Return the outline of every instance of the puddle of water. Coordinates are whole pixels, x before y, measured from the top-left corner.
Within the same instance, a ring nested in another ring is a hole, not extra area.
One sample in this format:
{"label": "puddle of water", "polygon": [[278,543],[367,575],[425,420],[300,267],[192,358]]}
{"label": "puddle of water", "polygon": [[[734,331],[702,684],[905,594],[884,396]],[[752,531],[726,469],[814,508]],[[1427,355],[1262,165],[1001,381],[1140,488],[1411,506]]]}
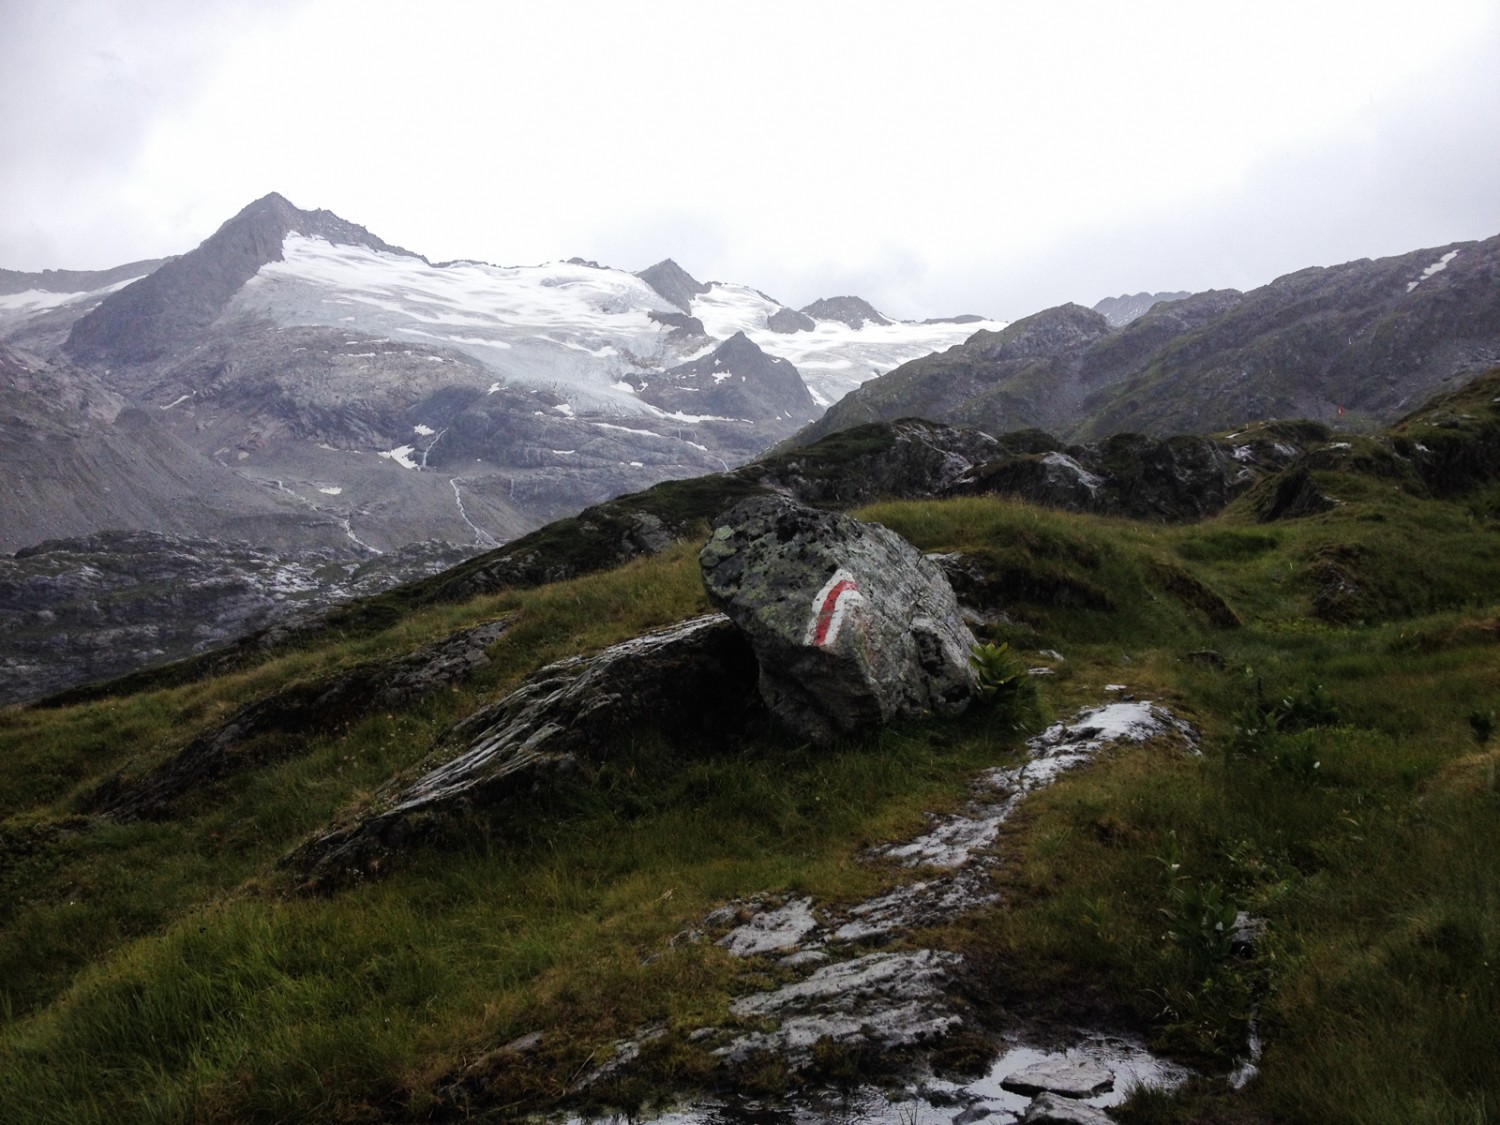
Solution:
{"label": "puddle of water", "polygon": [[1070,1100],[1099,1109],[1120,1105],[1138,1085],[1173,1089],[1190,1077],[1187,1069],[1154,1056],[1137,1041],[1086,1032],[1070,1049],[1050,1052],[1018,1043],[1001,1053],[985,1076],[964,1084],[931,1078],[892,1091],[863,1086],[844,1093],[772,1103],[733,1099],[681,1108],[647,1119],[612,1116],[568,1119],[563,1125],[635,1125],[646,1119],[653,1125],[846,1125],[857,1120],[862,1125],[951,1125],[956,1122],[1001,1125],[1017,1122],[1033,1100],[1033,1095],[1004,1089],[1003,1082],[1018,1072],[1046,1063],[1085,1063],[1104,1068],[1114,1077],[1111,1088],[1094,1095]]}
{"label": "puddle of water", "polygon": [[[1043,1063],[1075,1062],[1095,1064],[1114,1076],[1111,1087],[1094,1095],[1072,1099],[1099,1109],[1122,1104],[1137,1086],[1152,1086],[1172,1089],[1184,1082],[1190,1074],[1185,1068],[1155,1057],[1139,1043],[1123,1038],[1088,1035],[1066,1051],[1045,1051],[1022,1045],[1012,1046],[997,1059],[985,1077],[963,1087],[966,1093],[998,1113],[1002,1111],[1018,1116],[1030,1104],[1033,1095],[1005,1089],[1002,1083],[1018,1073]],[[998,1116],[997,1121],[1009,1120]]]}

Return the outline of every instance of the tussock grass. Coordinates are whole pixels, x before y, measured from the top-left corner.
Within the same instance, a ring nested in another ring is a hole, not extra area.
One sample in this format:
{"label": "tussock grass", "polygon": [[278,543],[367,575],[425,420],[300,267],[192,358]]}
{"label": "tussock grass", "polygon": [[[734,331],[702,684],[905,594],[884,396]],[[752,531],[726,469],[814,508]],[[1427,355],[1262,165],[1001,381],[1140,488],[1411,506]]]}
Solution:
{"label": "tussock grass", "polygon": [[[690,1027],[723,1018],[736,974],[712,945],[674,946],[673,940],[717,903],[772,888],[838,902],[874,892],[884,875],[856,861],[863,846],[920,824],[922,808],[960,797],[963,777],[995,756],[974,746],[965,755],[920,733],[891,733],[826,754],[757,739],[737,748],[731,761],[685,761],[659,744],[641,743],[584,790],[564,791],[511,826],[492,826],[443,851],[422,857],[397,879],[325,901],[288,901],[240,891],[180,917],[84,971],[44,1012],[13,1023],[0,1041],[13,1081],[0,1096],[0,1112],[56,1102],[77,1108],[74,1057],[97,1060],[91,1089],[116,1119],[156,1120],[149,1111],[133,1119],[123,1105],[169,1107],[169,1116],[250,1118],[345,1113],[378,1090],[381,1102],[417,1100],[447,1066],[540,1027],[552,1038],[557,1073],[574,1068],[643,1021]],[[255,1076],[246,1090],[235,1079],[241,1073]]]}

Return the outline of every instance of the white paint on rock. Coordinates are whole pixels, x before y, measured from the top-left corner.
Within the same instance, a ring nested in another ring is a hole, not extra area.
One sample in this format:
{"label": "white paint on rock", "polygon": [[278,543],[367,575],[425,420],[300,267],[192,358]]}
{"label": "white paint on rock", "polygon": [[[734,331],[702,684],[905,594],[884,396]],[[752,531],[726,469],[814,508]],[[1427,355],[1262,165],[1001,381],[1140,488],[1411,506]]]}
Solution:
{"label": "white paint on rock", "polygon": [[852,574],[843,568],[838,568],[814,597],[803,644],[813,647],[830,647],[836,643],[845,618],[854,607],[863,602],[864,598]]}

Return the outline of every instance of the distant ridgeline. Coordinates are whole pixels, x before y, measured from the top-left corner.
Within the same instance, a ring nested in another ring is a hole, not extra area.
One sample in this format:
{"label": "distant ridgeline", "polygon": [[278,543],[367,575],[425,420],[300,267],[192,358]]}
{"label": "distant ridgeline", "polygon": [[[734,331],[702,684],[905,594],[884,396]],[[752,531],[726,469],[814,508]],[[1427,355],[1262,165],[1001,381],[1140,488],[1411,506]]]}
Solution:
{"label": "distant ridgeline", "polygon": [[1369,430],[1392,421],[1436,392],[1457,387],[1500,360],[1500,243],[1498,238],[1301,271],[1244,294],[1234,290],[1112,298],[1091,310],[1070,304],[1025,317],[998,331],[980,330],[960,347],[912,361],[855,389],[793,440],[797,445],[860,423],[916,416],[1002,433],[1036,426],[1078,441],[1131,431],[1160,435],[1235,430],[1258,420],[1306,418],[1353,430]]}

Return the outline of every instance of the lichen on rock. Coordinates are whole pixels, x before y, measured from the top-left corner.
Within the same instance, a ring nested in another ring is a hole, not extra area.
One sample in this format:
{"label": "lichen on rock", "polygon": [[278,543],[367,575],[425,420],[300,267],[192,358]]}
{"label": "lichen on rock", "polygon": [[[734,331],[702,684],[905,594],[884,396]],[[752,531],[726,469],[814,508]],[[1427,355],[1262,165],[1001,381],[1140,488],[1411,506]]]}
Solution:
{"label": "lichen on rock", "polygon": [[953,592],[939,568],[891,530],[838,513],[813,509],[781,496],[762,496],[741,502],[716,520],[714,532],[699,556],[707,595],[750,640],[760,665],[759,691],[773,714],[795,733],[819,744],[903,716],[962,713],[976,692],[976,677],[967,659],[975,640],[963,621]]}

